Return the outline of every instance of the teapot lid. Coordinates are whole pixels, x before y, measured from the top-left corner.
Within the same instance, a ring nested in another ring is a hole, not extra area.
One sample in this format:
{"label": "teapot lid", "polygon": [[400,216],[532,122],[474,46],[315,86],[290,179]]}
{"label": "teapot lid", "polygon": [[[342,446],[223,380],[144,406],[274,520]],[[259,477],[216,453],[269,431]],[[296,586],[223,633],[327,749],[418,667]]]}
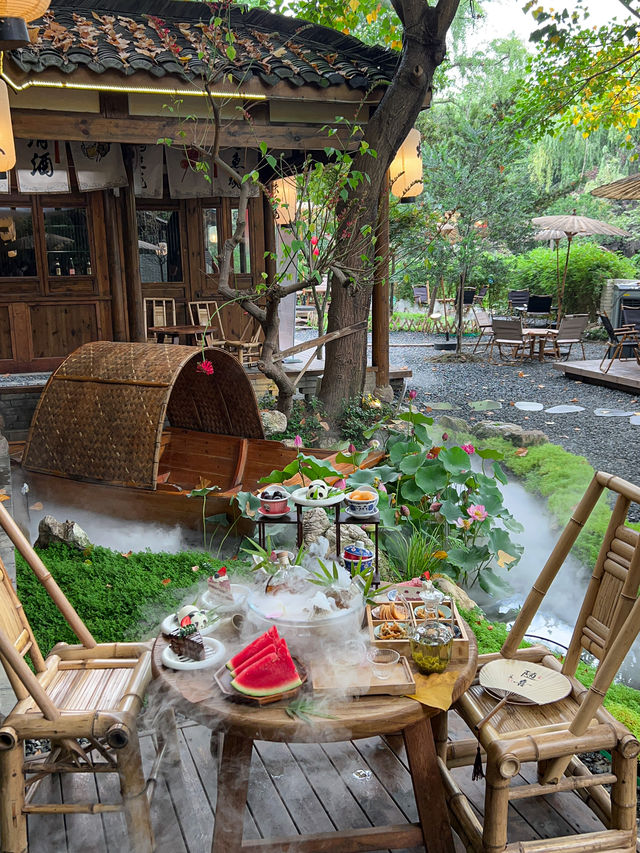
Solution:
{"label": "teapot lid", "polygon": [[345,547],[344,557],[348,559],[367,559],[373,557],[373,552],[367,548],[362,540],[357,540],[356,542]]}

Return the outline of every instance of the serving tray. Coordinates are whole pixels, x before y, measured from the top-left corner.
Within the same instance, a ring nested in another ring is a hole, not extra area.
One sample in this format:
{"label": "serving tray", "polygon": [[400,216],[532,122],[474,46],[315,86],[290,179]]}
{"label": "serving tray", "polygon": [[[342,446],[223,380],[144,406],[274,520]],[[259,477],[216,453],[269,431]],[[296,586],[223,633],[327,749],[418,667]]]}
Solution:
{"label": "serving tray", "polygon": [[291,690],[268,696],[260,697],[254,697],[243,694],[236,690],[231,684],[232,677],[228,668],[224,665],[214,672],[214,679],[219,689],[228,700],[242,704],[251,705],[257,707],[275,703],[287,699],[292,699],[297,696],[308,677],[306,667],[298,659],[294,658],[294,662],[299,675],[302,681],[302,684]]}
{"label": "serving tray", "polygon": [[[376,619],[373,614],[378,603],[388,603],[386,597],[372,606],[367,604],[366,613],[366,620],[370,643],[375,646],[393,648],[402,655],[411,655],[410,643],[408,638],[390,639],[382,639],[378,636],[379,628],[386,621],[393,621]],[[454,601],[446,600],[446,613],[451,607],[452,613],[452,618],[437,620],[455,629],[455,635],[453,643],[451,661],[468,659],[469,649],[469,638],[465,624],[461,618]],[[413,610],[423,606],[422,600],[408,599],[408,604]],[[408,620],[397,624],[407,627],[412,623]]]}
{"label": "serving tray", "polygon": [[398,662],[391,669],[391,675],[389,679],[381,680],[374,675],[370,663],[338,667],[330,664],[313,664],[311,672],[311,679],[314,692],[320,692],[327,695],[342,696],[373,695],[403,695],[407,693],[414,693],[416,688],[415,681],[406,657],[401,656]]}

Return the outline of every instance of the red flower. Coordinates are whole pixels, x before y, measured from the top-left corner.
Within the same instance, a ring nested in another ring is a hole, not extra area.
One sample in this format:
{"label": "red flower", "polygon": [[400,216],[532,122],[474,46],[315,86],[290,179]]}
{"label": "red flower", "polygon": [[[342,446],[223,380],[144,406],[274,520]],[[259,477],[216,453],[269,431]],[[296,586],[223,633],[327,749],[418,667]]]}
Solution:
{"label": "red flower", "polygon": [[207,360],[203,360],[197,364],[196,371],[209,375],[211,375],[215,372],[211,361]]}

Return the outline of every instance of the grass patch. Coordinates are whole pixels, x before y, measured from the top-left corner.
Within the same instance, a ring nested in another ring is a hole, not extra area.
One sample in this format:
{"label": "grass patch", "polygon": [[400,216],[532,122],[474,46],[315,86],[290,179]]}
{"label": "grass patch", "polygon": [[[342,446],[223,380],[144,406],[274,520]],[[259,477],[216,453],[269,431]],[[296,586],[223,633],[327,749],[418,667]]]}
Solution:
{"label": "grass patch", "polygon": [[[223,561],[213,559],[201,552],[185,552],[177,554],[157,554],[146,551],[132,554],[128,557],[102,547],[95,547],[89,556],[60,545],[39,551],[39,555],[92,634],[98,642],[133,641],[155,636],[162,618],[175,611],[182,602],[195,600],[209,572],[203,569],[194,572],[191,567],[202,564],[205,559],[215,568],[222,566]],[[21,556],[16,551],[16,568],[18,593],[39,645],[45,655],[57,641],[78,642],[47,593]],[[233,561],[223,562],[234,575],[251,573],[245,564]]]}

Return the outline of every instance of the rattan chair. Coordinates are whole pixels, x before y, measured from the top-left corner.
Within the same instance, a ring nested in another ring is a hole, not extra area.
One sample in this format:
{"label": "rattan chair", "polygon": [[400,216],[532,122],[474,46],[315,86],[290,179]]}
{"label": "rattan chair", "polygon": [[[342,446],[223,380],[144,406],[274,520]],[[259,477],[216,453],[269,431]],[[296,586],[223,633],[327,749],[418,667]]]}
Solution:
{"label": "rattan chair", "polygon": [[[599,471],[591,482],[529,594],[499,654],[480,656],[479,667],[496,658],[514,658],[560,670],[570,679],[572,690],[567,698],[545,706],[507,704],[483,724],[484,719],[498,702],[476,682],[454,707],[485,750],[486,770],[483,826],[442,761],[445,757],[449,768],[472,763],[479,744],[475,737],[446,745],[441,733],[437,748],[454,826],[468,850],[496,853],[502,850],[575,853],[597,850],[636,851],[636,775],[640,745],[635,737],[602,707],[602,701],[640,629],[640,535],[626,524],[631,502],[640,504],[640,489],[622,479]],[[562,664],[545,646],[519,648],[540,604],[603,492],[616,500],[565,658]],[[560,838],[546,838],[540,841],[507,843],[509,803],[521,799],[572,790],[582,797],[607,827]],[[594,750],[605,750],[611,754],[612,772],[593,776],[577,755]],[[588,691],[574,676],[583,650],[597,658],[596,676]],[[525,762],[538,762],[538,784],[512,784]],[[611,785],[610,797],[604,785]]]}
{"label": "rattan chair", "polygon": [[[136,722],[151,675],[151,654],[146,646],[135,643],[97,644],[52,577],[6,510],[0,503],[0,522],[65,618],[81,645],[57,644],[44,659],[5,568],[0,562],[0,658],[18,701],[0,728],[0,834],[3,853],[23,853],[28,849],[27,822],[28,814],[64,814],[74,812],[97,815],[124,810],[132,853],[150,853],[154,848],[149,806],[161,760],[166,755],[177,761],[177,739],[170,711],[165,713],[159,747],[149,780],[144,779]],[[88,773],[118,773],[122,798],[119,802],[44,803],[33,799],[40,782],[55,773]],[[25,760],[25,739],[50,739],[50,751]],[[33,667],[33,672],[24,659],[28,654]]]}
{"label": "rattan chair", "polygon": [[548,339],[551,345],[549,352],[557,358],[561,358],[561,347],[567,347],[566,352],[562,353],[568,360],[573,344],[579,344],[582,350],[582,358],[586,358],[582,336],[588,324],[588,314],[564,315],[557,330],[549,330]]}
{"label": "rattan chair", "polygon": [[494,346],[497,346],[500,357],[502,358],[502,347],[512,348],[512,358],[523,357],[525,350],[525,344],[523,336],[522,323],[521,317],[509,318],[497,318],[493,317],[492,323],[493,336],[490,341],[489,360],[492,361]]}

